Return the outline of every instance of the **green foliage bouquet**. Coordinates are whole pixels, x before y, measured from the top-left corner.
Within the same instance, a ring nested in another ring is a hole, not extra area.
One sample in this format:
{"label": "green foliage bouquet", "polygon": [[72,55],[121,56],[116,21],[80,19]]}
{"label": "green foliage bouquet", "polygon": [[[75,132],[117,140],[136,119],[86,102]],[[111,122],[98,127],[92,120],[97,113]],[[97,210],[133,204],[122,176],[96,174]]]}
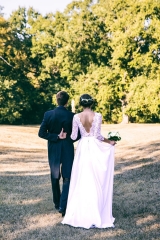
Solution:
{"label": "green foliage bouquet", "polygon": [[120,141],[121,139],[121,138],[118,132],[109,132],[107,138],[112,141]]}

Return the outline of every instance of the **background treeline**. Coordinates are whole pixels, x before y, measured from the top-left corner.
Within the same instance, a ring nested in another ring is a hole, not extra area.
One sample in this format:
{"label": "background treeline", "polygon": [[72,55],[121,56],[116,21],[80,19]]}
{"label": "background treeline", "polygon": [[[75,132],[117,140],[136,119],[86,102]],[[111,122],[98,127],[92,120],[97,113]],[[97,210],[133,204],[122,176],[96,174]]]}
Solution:
{"label": "background treeline", "polygon": [[160,116],[160,42],[160,0],[101,0],[97,1],[85,0],[83,1],[74,1],[68,5],[66,9],[63,13],[49,14],[43,16],[32,8],[27,9],[21,8],[11,14],[9,19],[5,20],[3,16],[3,7],[0,8],[0,123],[19,124],[33,124],[40,123],[42,119],[44,111],[51,109],[55,106],[55,100],[54,95],[60,90],[67,90],[76,103],[76,111],[79,111],[78,100],[80,94],[89,93],[96,99],[95,110],[102,113],[104,121],[118,123],[122,121],[122,115],[127,114],[131,122],[159,122]]}

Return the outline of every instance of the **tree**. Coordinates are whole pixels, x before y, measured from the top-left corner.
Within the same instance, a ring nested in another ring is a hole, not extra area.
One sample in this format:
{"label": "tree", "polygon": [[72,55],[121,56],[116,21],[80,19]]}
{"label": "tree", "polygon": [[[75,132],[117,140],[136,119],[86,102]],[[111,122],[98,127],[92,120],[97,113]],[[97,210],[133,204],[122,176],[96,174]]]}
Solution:
{"label": "tree", "polygon": [[[0,122],[13,123],[38,123],[42,118],[43,112],[53,107],[55,103],[53,95],[58,91],[63,89],[68,91],[72,97],[76,102],[76,109],[79,111],[78,101],[79,95],[89,92],[96,100],[95,110],[102,113],[104,121],[117,123],[122,121],[122,102],[125,110],[124,114],[128,114],[132,122],[159,122],[159,80],[160,70],[159,66],[160,60],[160,11],[159,7],[160,0],[137,0],[133,1],[113,0],[101,0],[97,1],[85,0],[83,1],[74,1],[67,6],[66,10],[62,13],[58,12],[55,14],[50,13],[43,17],[40,13],[31,8],[27,10],[24,8],[20,8],[12,14],[9,20],[5,22],[0,8],[0,62],[1,80],[0,99],[1,111]],[[154,96],[155,101],[151,101],[151,95]]]}
{"label": "tree", "polygon": [[[93,10],[93,12],[101,17],[108,27],[108,36],[110,39],[110,46],[112,50],[112,54],[110,64],[112,68],[113,74],[119,74],[120,77],[117,82],[117,96],[121,97],[120,101],[127,99],[128,103],[126,110],[132,119],[132,113],[135,113],[135,109],[130,101],[134,98],[134,102],[136,101],[135,97],[130,95],[134,87],[137,86],[137,90],[141,92],[137,84],[140,84],[145,82],[146,86],[149,86],[153,79],[158,82],[157,75],[159,75],[159,67],[160,57],[159,53],[160,49],[160,28],[158,27],[160,23],[160,10],[158,7],[160,1],[142,0],[130,1],[108,0],[110,1],[100,0]],[[150,119],[158,121],[158,110],[155,117],[151,118],[152,112],[151,108],[152,102],[148,102],[146,111],[150,112],[151,115],[144,116],[144,121],[150,121]],[[137,98],[137,113],[141,107]],[[154,92],[153,95],[157,96],[157,88],[154,88]],[[156,101],[156,109],[158,109],[158,101]],[[144,87],[144,93],[148,89]],[[134,110],[131,110],[132,106]]]}

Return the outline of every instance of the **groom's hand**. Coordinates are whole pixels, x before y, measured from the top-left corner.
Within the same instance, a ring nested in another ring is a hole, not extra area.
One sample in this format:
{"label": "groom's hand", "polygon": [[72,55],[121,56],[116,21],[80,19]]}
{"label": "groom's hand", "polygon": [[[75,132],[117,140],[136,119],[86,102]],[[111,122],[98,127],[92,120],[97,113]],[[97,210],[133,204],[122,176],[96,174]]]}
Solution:
{"label": "groom's hand", "polygon": [[59,138],[60,139],[65,139],[67,134],[66,132],[63,132],[63,127],[62,129],[59,135],[58,134]]}

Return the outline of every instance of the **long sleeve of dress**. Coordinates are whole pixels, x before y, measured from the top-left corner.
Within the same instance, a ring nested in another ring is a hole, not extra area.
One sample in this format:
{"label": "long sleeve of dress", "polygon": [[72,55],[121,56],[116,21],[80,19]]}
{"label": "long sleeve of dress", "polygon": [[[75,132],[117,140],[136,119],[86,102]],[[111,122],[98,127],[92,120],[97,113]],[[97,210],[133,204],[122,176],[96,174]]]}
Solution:
{"label": "long sleeve of dress", "polygon": [[76,140],[78,135],[78,125],[76,121],[75,116],[73,117],[72,128],[71,139],[74,140]]}
{"label": "long sleeve of dress", "polygon": [[97,120],[97,139],[101,141],[105,140],[104,139],[104,138],[101,134],[101,128],[102,120],[102,116],[100,113]]}

